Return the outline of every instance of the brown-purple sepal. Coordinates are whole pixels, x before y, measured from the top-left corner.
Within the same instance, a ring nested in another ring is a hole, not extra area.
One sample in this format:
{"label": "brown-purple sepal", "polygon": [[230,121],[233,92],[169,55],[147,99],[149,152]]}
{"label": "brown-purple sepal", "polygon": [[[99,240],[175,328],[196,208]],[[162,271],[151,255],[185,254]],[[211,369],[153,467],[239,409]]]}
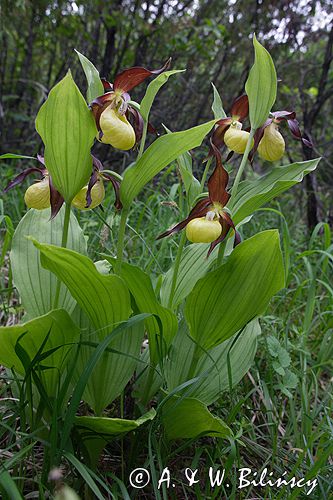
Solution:
{"label": "brown-purple sepal", "polygon": [[249,113],[249,105],[248,96],[245,94],[243,94],[234,101],[231,108],[231,113],[232,117],[235,117],[238,121],[242,121],[246,119]]}
{"label": "brown-purple sepal", "polygon": [[49,176],[50,201],[51,209],[51,213],[50,220],[51,220],[56,217],[56,216],[60,210],[64,202],[64,198],[62,196],[55,188],[52,182],[51,176]]}
{"label": "brown-purple sepal", "polygon": [[140,142],[143,133],[144,123],[143,119],[141,115],[138,110],[137,110],[131,106],[128,106],[128,110],[131,115],[132,115],[133,119],[133,126],[136,138],[136,143]]}
{"label": "brown-purple sepal", "polygon": [[133,67],[125,70],[118,74],[115,79],[113,86],[114,90],[120,90],[123,92],[127,92],[129,91],[141,83],[148,77],[154,75],[158,75],[167,70],[170,67],[171,59],[170,57],[161,68],[157,70],[149,70],[143,67]]}
{"label": "brown-purple sepal", "polygon": [[44,175],[45,169],[43,169],[36,167],[33,167],[26,169],[19,174],[13,179],[8,183],[4,190],[5,193],[9,192],[8,191],[16,186],[20,185],[26,178],[28,176],[33,173],[37,172],[42,178]]}
{"label": "brown-purple sepal", "polygon": [[208,181],[208,185],[209,197],[212,203],[216,202],[224,206],[226,205],[231,195],[226,191],[227,184],[228,186],[229,176],[227,172],[222,165],[222,161],[221,154],[218,148],[213,144],[211,139],[211,143],[212,153],[214,154],[216,165],[214,170]]}

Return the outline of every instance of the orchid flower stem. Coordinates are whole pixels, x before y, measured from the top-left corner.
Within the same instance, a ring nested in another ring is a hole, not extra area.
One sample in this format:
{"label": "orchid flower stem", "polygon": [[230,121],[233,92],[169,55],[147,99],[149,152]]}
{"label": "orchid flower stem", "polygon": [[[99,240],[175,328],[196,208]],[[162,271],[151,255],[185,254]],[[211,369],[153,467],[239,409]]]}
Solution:
{"label": "orchid flower stem", "polygon": [[211,157],[207,160],[206,164],[202,177],[200,185],[201,187],[201,192],[203,191],[207,176],[212,162],[212,157]]}
{"label": "orchid flower stem", "polygon": [[143,154],[146,140],[148,125],[148,121],[145,120],[143,129],[142,136],[140,144],[139,152],[137,158],[137,160],[139,160]]}
{"label": "orchid flower stem", "polygon": [[[61,247],[66,248],[67,244],[69,228],[70,219],[71,211],[71,202],[66,202],[65,206],[65,210],[63,228]],[[61,285],[61,281],[58,277],[53,307],[53,309],[57,309],[58,308]]]}
{"label": "orchid flower stem", "polygon": [[186,241],[186,235],[185,231],[184,231],[181,236],[179,244],[175,261],[174,266],[172,280],[169,298],[168,301],[168,308],[172,308],[173,299],[177,283],[178,274],[181,260],[182,254]]}
{"label": "orchid flower stem", "polygon": [[231,195],[233,198],[237,194],[238,186],[245,168],[248,158],[249,153],[252,148],[252,141],[255,133],[255,129],[251,129],[249,136],[244,153],[242,159],[241,163],[236,175],[234,183],[232,188]]}
{"label": "orchid flower stem", "polygon": [[123,208],[121,214],[121,218],[120,222],[118,238],[117,251],[117,258],[115,266],[115,272],[120,275],[123,257],[124,243],[125,233],[128,214],[128,210]]}

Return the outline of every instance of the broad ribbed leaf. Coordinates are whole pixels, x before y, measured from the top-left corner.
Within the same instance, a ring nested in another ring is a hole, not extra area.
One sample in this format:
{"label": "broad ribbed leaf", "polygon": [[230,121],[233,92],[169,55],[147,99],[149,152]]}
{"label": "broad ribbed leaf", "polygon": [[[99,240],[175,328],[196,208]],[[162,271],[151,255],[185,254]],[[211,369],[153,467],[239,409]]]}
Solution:
{"label": "broad ribbed leaf", "polygon": [[213,97],[212,109],[215,119],[217,119],[226,118],[227,116],[224,110],[222,100],[218,91],[213,83],[211,82],[213,89],[214,99]]}
{"label": "broad ribbed leaf", "polygon": [[[240,334],[236,334],[219,345],[209,350],[207,354],[201,357],[191,377],[198,377],[199,381],[184,390],[187,394],[198,399],[207,405],[212,404],[225,391],[239,383],[251,366],[257,349],[257,337],[260,333],[260,326],[257,319],[249,323]],[[182,324],[178,333],[174,340],[169,353],[168,359],[164,365],[164,373],[166,378],[168,391],[171,391],[190,379],[190,367],[194,356],[195,344],[189,335],[186,326]],[[228,367],[228,353],[231,373],[231,380],[229,380]]]}
{"label": "broad ribbed leaf", "polygon": [[[113,340],[110,341],[108,348],[103,354],[89,377],[83,393],[83,400],[89,404],[96,414],[100,414],[111,402],[119,396],[124,389],[131,378],[137,366],[144,334],[144,321],[133,324],[126,328],[122,333]],[[96,330],[83,311],[78,306],[73,315],[73,319],[81,327],[81,340],[82,344],[80,348],[75,371],[75,378],[78,379],[85,369],[89,362],[98,344],[107,336],[102,332]]]}
{"label": "broad ribbed leaf", "polygon": [[93,263],[89,258],[71,250],[52,245],[42,244],[35,240],[34,241],[35,246],[39,249],[41,256],[41,262],[42,266],[55,274],[68,288],[70,292],[79,305],[85,312],[95,328],[102,330],[104,336],[113,329],[115,325],[121,321],[128,319],[131,311],[130,302],[130,296],[127,288],[123,280],[119,277],[115,275],[102,275],[98,272]]}
{"label": "broad ribbed leaf", "polygon": [[235,199],[231,198],[228,206],[232,212],[234,224],[237,224],[262,206],[270,201],[297,183],[302,182],[305,175],[315,170],[321,158],[310,160],[273,168],[268,174],[253,181],[244,181],[240,183],[237,194]]}
{"label": "broad ribbed leaf", "polygon": [[36,128],[44,143],[45,147],[44,157],[46,166],[52,177],[53,184],[67,202],[71,201],[81,188],[87,183],[92,172],[92,158],[90,152],[97,130],[93,116],[69,71],[66,76],[52,89],[46,101],[39,110],[36,120]]}
{"label": "broad ribbed leaf", "polygon": [[[17,227],[13,237],[10,257],[14,283],[19,292],[22,304],[29,319],[45,314],[52,309],[57,283],[56,276],[41,267],[38,251],[30,240],[25,237],[30,235],[42,243],[48,243],[61,246],[64,215],[64,206],[56,218],[50,220],[50,209],[40,210],[30,209],[21,220]],[[71,214],[67,247],[82,253],[86,253],[86,240],[74,214]],[[69,314],[74,310],[76,303],[66,287],[62,285],[60,291],[58,307],[66,310]]]}
{"label": "broad ribbed leaf", "polygon": [[232,435],[230,428],[219,418],[214,416],[201,401],[194,398],[180,398],[174,395],[163,405],[162,414],[162,420],[165,430],[167,438],[170,440],[186,438],[195,438],[201,435],[206,435],[221,438],[225,438]]}
{"label": "broad ribbed leaf", "polygon": [[[174,293],[172,303],[173,307],[177,307],[189,294],[198,280],[204,276],[217,256],[218,252],[218,248],[214,249],[214,250],[207,259],[207,253],[209,248],[209,244],[193,244],[186,246],[182,254],[177,279],[176,287]],[[161,304],[166,305],[169,303],[174,267],[172,266],[165,275],[160,292],[161,296]]]}
{"label": "broad ribbed leaf", "polygon": [[[139,312],[142,313],[151,313],[159,317],[160,323],[153,317],[146,320],[146,325],[149,336],[150,353],[153,360],[157,362],[157,347],[156,342],[158,342],[159,348],[166,349],[170,344],[177,331],[178,325],[177,319],[174,313],[169,309],[161,305],[157,299],[149,276],[138,267],[126,263],[122,263],[121,276],[124,280],[133,296]],[[105,256],[112,264],[115,261]]]}
{"label": "broad ribbed leaf", "polygon": [[144,186],[165,167],[173,161],[180,155],[193,148],[200,146],[204,138],[212,128],[217,121],[213,120],[206,123],[181,132],[176,132],[165,135],[159,138],[147,149],[139,160],[125,171],[124,178],[120,188],[120,196],[124,207],[128,208]]}
{"label": "broad ribbed leaf", "polygon": [[257,40],[255,34],[253,37],[253,42],[255,53],[255,59],[254,64],[251,69],[245,86],[246,93],[249,99],[249,116],[252,129],[257,129],[264,123],[276,100],[277,86],[277,79],[276,72],[272,58],[268,52]]}
{"label": "broad ribbed leaf", "polygon": [[20,344],[24,349],[31,360],[36,356],[47,336],[48,337],[42,350],[42,353],[47,353],[53,349],[57,349],[40,362],[40,366],[48,367],[48,369],[38,371],[39,375],[49,396],[54,397],[57,391],[61,375],[64,373],[64,369],[71,358],[71,350],[76,347],[79,337],[79,329],[73,322],[66,311],[60,309],[49,312],[49,313],[22,324],[0,328],[0,341],[1,345],[0,354],[0,364],[10,369],[14,369],[18,374],[25,376],[25,371],[20,360],[15,351],[15,345],[21,336]]}
{"label": "broad ribbed leaf", "polygon": [[186,300],[185,314],[190,330],[190,334],[203,349],[209,349],[228,339],[253,319],[264,312],[272,296],[284,286],[284,271],[278,231],[272,230],[262,232],[245,241],[236,247],[225,264],[199,280]]}
{"label": "broad ribbed leaf", "polygon": [[140,105],[140,112],[144,120],[147,122],[149,116],[150,110],[156,95],[160,89],[168,80],[171,75],[184,72],[186,70],[170,70],[172,71],[167,71],[161,74],[154,79],[148,86]]}
{"label": "broad ribbed leaf", "polygon": [[100,78],[99,72],[89,59],[75,49],[78,56],[86,77],[88,85],[87,92],[87,100],[89,104],[96,98],[104,94],[104,88]]}
{"label": "broad ribbed leaf", "polygon": [[116,418],[81,416],[75,417],[75,425],[80,430],[82,438],[86,439],[90,437],[95,437],[97,434],[104,437],[106,441],[113,439],[116,436],[122,435],[128,432],[136,429],[145,423],[154,419],[156,413],[153,408],[136,420],[132,420]]}

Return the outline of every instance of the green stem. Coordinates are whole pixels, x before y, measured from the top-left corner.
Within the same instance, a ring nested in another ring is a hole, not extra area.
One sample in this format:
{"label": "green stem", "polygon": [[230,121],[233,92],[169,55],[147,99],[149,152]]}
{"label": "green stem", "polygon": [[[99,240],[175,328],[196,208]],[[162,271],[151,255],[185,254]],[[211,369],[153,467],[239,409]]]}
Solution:
{"label": "green stem", "polygon": [[252,141],[255,133],[255,129],[251,129],[249,136],[243,156],[240,166],[236,175],[234,183],[232,189],[231,194],[234,198],[237,193],[238,187],[238,186],[245,168],[248,158],[249,153],[252,148]]}
{"label": "green stem", "polygon": [[[65,207],[64,221],[63,228],[61,247],[66,248],[68,239],[69,226],[71,211],[71,202],[66,202]],[[53,307],[55,310],[58,306],[60,293],[61,286],[61,282],[59,278],[57,280],[57,287],[56,289],[54,303]]]}
{"label": "green stem", "polygon": [[123,257],[124,243],[125,233],[128,214],[128,210],[123,208],[121,214],[121,218],[120,222],[118,238],[117,251],[117,258],[115,268],[115,272],[120,275]]}
{"label": "green stem", "polygon": [[146,140],[148,126],[148,122],[145,119],[144,123],[144,126],[141,140],[140,145],[139,152],[137,158],[138,161],[141,157],[144,151],[145,144]]}
{"label": "green stem", "polygon": [[182,255],[186,240],[186,235],[185,231],[181,234],[181,238],[179,244],[175,261],[172,279],[172,281],[170,293],[168,301],[168,308],[172,307],[173,298],[177,283],[178,274]]}
{"label": "green stem", "polygon": [[212,157],[211,157],[207,160],[206,164],[202,177],[200,185],[201,185],[201,191],[203,191],[207,176],[212,162]]}

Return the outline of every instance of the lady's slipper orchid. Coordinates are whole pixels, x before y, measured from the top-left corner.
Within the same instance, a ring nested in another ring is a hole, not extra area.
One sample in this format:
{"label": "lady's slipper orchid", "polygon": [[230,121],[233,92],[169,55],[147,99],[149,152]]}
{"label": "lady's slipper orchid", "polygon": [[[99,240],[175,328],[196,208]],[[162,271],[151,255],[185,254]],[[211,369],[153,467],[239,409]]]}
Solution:
{"label": "lady's slipper orchid", "polygon": [[[116,76],[113,84],[102,78],[102,81],[105,91],[103,95],[96,98],[90,105],[94,115],[98,132],[97,140],[106,144],[109,144],[118,149],[127,150],[133,148],[136,143],[140,141],[143,129],[143,120],[139,112],[129,104],[130,98],[129,91],[141,83],[148,77],[154,75],[158,75],[167,69],[172,59],[168,59],[161,69],[155,70],[149,70],[143,67],[135,67],[125,70]],[[132,126],[128,119],[130,115],[133,117],[134,124]]]}
{"label": "lady's slipper orchid", "polygon": [[[224,118],[218,121],[212,137],[212,142],[218,149],[224,144],[228,147],[231,152],[235,152],[239,154],[243,154],[245,150],[246,144],[249,136],[249,132],[242,129],[242,122],[247,118],[249,111],[248,95],[242,95],[233,102],[230,112],[231,116]],[[210,154],[213,153],[211,149]]]}
{"label": "lady's slipper orchid", "polygon": [[[22,183],[26,177],[33,173],[37,173],[41,176],[41,180],[28,187],[25,194],[25,201],[28,208],[34,208],[40,210],[47,208],[51,206],[51,219],[57,215],[64,202],[63,198],[57,190],[53,186],[51,177],[46,169],[44,165],[44,158],[38,154],[37,158],[43,167],[34,167],[26,169],[14,178],[7,186],[4,191],[6,192]],[[93,171],[88,185],[82,188],[79,193],[75,196],[72,203],[76,208],[85,209],[94,208],[99,205],[103,201],[105,194],[103,180],[110,181],[114,188],[116,199],[114,205],[117,210],[122,208],[119,196],[119,182],[112,173],[104,172],[102,164],[97,158],[93,156]]]}
{"label": "lady's slipper orchid", "polygon": [[226,190],[229,178],[229,175],[222,165],[221,154],[214,144],[211,142],[211,149],[215,157],[216,165],[214,170],[208,181],[208,196],[200,200],[191,211],[188,217],[170,229],[159,235],[157,240],[180,231],[186,227],[186,236],[192,242],[196,243],[200,242],[207,243],[211,243],[208,253],[208,255],[212,252],[214,248],[226,238],[231,227],[235,232],[235,246],[241,241],[239,235],[236,231],[234,224],[227,210],[226,206],[230,198],[230,194]]}
{"label": "lady's slipper orchid", "polygon": [[272,117],[268,118],[262,127],[256,131],[254,145],[249,157],[252,162],[254,154],[258,150],[259,157],[270,162],[277,161],[281,159],[285,151],[285,142],[283,137],[279,131],[279,124],[284,121],[286,121],[291,132],[294,138],[302,141],[308,147],[312,148],[312,144],[309,140],[302,136],[296,116],[296,112],[283,111],[271,112]]}

